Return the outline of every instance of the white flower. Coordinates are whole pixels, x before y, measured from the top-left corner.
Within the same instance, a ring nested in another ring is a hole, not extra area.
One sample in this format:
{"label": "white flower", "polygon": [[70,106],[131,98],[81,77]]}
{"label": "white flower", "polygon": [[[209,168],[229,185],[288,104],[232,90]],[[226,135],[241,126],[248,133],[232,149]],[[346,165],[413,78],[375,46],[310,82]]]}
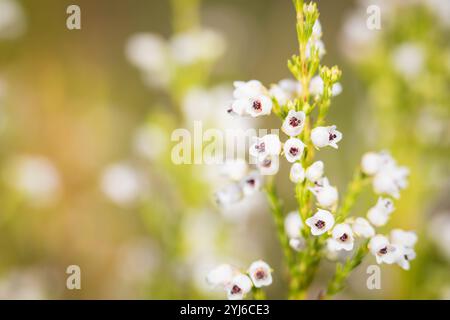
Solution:
{"label": "white flower", "polygon": [[324,56],[326,52],[324,43],[320,40],[315,40],[309,39],[306,45],[305,51],[305,55],[307,59],[310,59],[311,55],[313,52],[313,48],[318,51],[319,59],[320,59]]}
{"label": "white flower", "polygon": [[377,194],[386,194],[396,198],[400,198],[400,190],[406,188],[407,184],[407,179],[409,174],[409,170],[404,167],[399,167],[395,165],[390,165],[382,168],[375,176],[372,183],[374,190]]}
{"label": "white flower", "polygon": [[399,253],[399,249],[393,245],[389,242],[388,238],[382,235],[377,235],[372,237],[369,243],[369,247],[370,251],[376,258],[378,264],[384,263],[388,264],[392,264],[396,262],[398,258]]}
{"label": "white flower", "polygon": [[264,95],[260,95],[253,98],[249,98],[248,102],[245,106],[245,110],[247,114],[251,115],[252,117],[256,117],[264,115],[268,115],[271,113],[272,107],[272,100],[268,97]]}
{"label": "white flower", "polygon": [[304,238],[291,238],[290,240],[289,238],[289,243],[290,247],[296,251],[300,251],[304,249],[306,244],[306,243]]}
{"label": "white flower", "polygon": [[302,111],[298,111],[290,110],[288,114],[284,120],[282,126],[282,131],[287,135],[292,137],[297,136],[302,132],[304,126],[305,118],[306,117],[304,112]]}
{"label": "white flower", "polygon": [[324,173],[324,163],[321,161],[317,161],[312,164],[306,169],[306,177],[309,181],[314,183],[320,179],[321,179]]}
{"label": "white flower", "polygon": [[203,29],[201,30],[191,30],[181,33],[176,34],[170,41],[170,47],[172,56],[175,61],[181,65],[190,65],[199,61],[212,61],[216,59],[221,55],[222,55],[225,49],[225,42],[222,36],[218,33],[212,30]]}
{"label": "white flower", "polygon": [[337,251],[342,250],[350,251],[353,249],[354,243],[353,233],[352,229],[349,224],[343,223],[342,224],[338,224],[333,228],[332,233],[332,237],[330,245],[335,250]]}
{"label": "white flower", "polygon": [[329,211],[318,209],[318,211],[312,217],[308,218],[305,222],[311,229],[311,233],[316,236],[319,235],[323,234],[332,228],[335,222],[334,217]]}
{"label": "white flower", "polygon": [[151,160],[157,159],[159,157],[164,153],[168,145],[167,135],[161,127],[157,125],[151,124],[147,124],[137,129],[134,134],[133,141],[133,145],[134,149],[138,154]]}
{"label": "white flower", "polygon": [[305,177],[305,171],[301,164],[299,163],[295,163],[291,166],[290,173],[290,180],[294,183],[300,183],[304,181]]}
{"label": "white flower", "polygon": [[412,231],[406,231],[399,229],[393,229],[390,234],[390,239],[393,244],[402,246],[412,248],[414,247],[418,239],[416,233]]}
{"label": "white flower", "polygon": [[264,94],[266,89],[265,88],[260,81],[256,80],[251,80],[247,82],[243,81],[235,81],[233,84],[235,88],[233,92],[233,97],[236,99],[243,99],[254,98],[256,97]]}
{"label": "white flower", "polygon": [[354,233],[358,236],[366,238],[370,238],[374,236],[375,234],[375,230],[367,220],[361,217],[357,217],[352,224],[352,228]]}
{"label": "white flower", "polygon": [[398,257],[397,264],[405,270],[410,270],[410,261],[416,258],[416,254],[413,248],[417,241],[417,236],[415,232],[410,231],[406,231],[399,229],[395,229],[391,231],[390,236],[391,243],[399,248],[400,252]]}
{"label": "white flower", "polygon": [[404,43],[394,49],[392,58],[392,62],[395,69],[403,76],[408,79],[412,77],[416,77],[423,70],[425,61],[425,56],[424,49],[420,45],[413,43]]}
{"label": "white flower", "polygon": [[395,210],[392,200],[388,198],[384,198],[380,197],[377,202],[375,206],[369,209],[367,216],[368,219],[373,225],[378,227],[383,226],[386,224],[390,216],[390,214]]}
{"label": "white flower", "polygon": [[119,163],[108,166],[104,171],[101,180],[101,188],[105,195],[109,197],[114,202],[120,205],[129,205],[136,201],[141,194],[142,188],[142,181],[138,172],[132,167],[126,164]]}
{"label": "white flower", "polygon": [[312,130],[311,135],[311,139],[313,143],[316,148],[322,148],[328,146],[330,146],[336,149],[339,148],[337,144],[342,138],[342,133],[336,130],[336,126],[332,126],[324,127],[317,127]]}
{"label": "white flower", "polygon": [[268,286],[273,283],[272,282],[271,268],[270,267],[267,263],[261,260],[259,260],[254,262],[249,266],[248,273],[253,283],[256,288],[260,288],[264,286]]}
{"label": "white flower", "polygon": [[250,278],[246,275],[242,274],[239,274],[235,276],[227,286],[227,295],[229,300],[242,300],[245,296],[245,295],[251,291],[252,286],[252,282]]}
{"label": "white flower", "polygon": [[295,162],[300,159],[303,153],[305,145],[302,141],[296,138],[289,138],[284,144],[283,148],[287,161],[292,163]]}
{"label": "white flower", "polygon": [[274,175],[278,172],[279,168],[279,157],[276,155],[266,155],[265,157],[258,161],[257,165],[260,173],[262,175]]}
{"label": "white flower", "polygon": [[372,152],[368,152],[363,155],[361,162],[361,167],[363,172],[367,175],[371,176],[377,173],[379,170],[382,164],[381,158],[379,153]]}
{"label": "white flower", "polygon": [[316,181],[315,186],[308,189],[316,196],[317,203],[322,207],[327,208],[331,208],[335,206],[338,200],[338,192],[336,188],[332,186],[331,187],[327,178],[323,178],[320,180]]}
{"label": "white flower", "polygon": [[243,196],[242,190],[239,185],[239,184],[236,183],[232,183],[215,192],[215,197],[216,203],[220,206],[225,207],[235,203],[241,200]]}
{"label": "white flower", "polygon": [[246,161],[243,159],[240,158],[236,159],[227,159],[223,165],[220,170],[221,174],[232,180],[237,181],[242,179],[246,175],[248,168]]}
{"label": "white flower", "polygon": [[166,68],[167,62],[167,47],[165,41],[158,35],[150,33],[139,33],[130,37],[126,46],[126,56],[131,64],[145,72],[162,72]]}
{"label": "white flower", "polygon": [[228,264],[221,264],[209,272],[206,278],[207,283],[212,286],[215,287],[223,287],[228,286],[231,282],[236,272],[235,268]]}
{"label": "white flower", "polygon": [[301,94],[302,88],[300,82],[293,79],[283,79],[278,82],[278,84],[272,85],[269,91],[270,96],[274,98],[278,103],[280,105],[284,105],[290,100]]}
{"label": "white flower", "polygon": [[322,35],[322,29],[321,24],[319,20],[320,19],[317,19],[314,24],[312,29],[312,33],[311,38],[315,40],[320,39]]}
{"label": "white flower", "polygon": [[286,217],[284,223],[285,231],[288,238],[300,238],[301,236],[300,230],[303,228],[303,224],[298,211],[291,211]]}
{"label": "white flower", "polygon": [[253,171],[250,173],[241,180],[241,187],[243,191],[244,195],[248,196],[260,190],[262,185],[262,178],[259,172],[257,171]]}
{"label": "white flower", "polygon": [[277,134],[269,134],[260,138],[256,138],[255,143],[251,145],[249,151],[250,155],[258,159],[261,159],[268,155],[274,155],[278,156],[281,151],[281,143]]}

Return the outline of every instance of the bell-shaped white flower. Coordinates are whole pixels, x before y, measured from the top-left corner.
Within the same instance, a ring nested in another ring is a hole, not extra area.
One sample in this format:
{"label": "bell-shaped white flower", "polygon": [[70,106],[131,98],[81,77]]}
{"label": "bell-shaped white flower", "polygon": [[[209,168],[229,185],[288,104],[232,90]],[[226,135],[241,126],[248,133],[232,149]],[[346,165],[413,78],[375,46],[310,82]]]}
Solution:
{"label": "bell-shaped white flower", "polygon": [[303,224],[298,211],[291,211],[286,217],[284,223],[285,231],[288,238],[300,238],[301,236],[301,232],[300,232],[303,227]]}
{"label": "bell-shaped white flower", "polygon": [[351,227],[349,224],[343,223],[342,224],[338,224],[333,228],[332,233],[332,240],[331,238],[330,246],[336,250],[336,251],[343,250],[349,251],[353,250],[354,242],[353,232]]}
{"label": "bell-shaped white flower", "polygon": [[227,113],[233,116],[242,116],[246,115],[247,109],[248,109],[250,104],[251,104],[251,100],[247,98],[242,98],[244,99],[238,99],[233,101],[227,108]]}
{"label": "bell-shaped white flower", "polygon": [[253,282],[253,284],[256,288],[260,288],[264,286],[268,286],[273,283],[272,282],[271,268],[270,267],[267,263],[261,260],[259,260],[254,262],[249,266],[248,273],[250,277]]}
{"label": "bell-shaped white flower", "polygon": [[242,190],[238,183],[232,183],[215,192],[215,199],[217,204],[222,207],[225,207],[235,203],[241,200],[243,196]]}
{"label": "bell-shaped white flower", "polygon": [[262,175],[274,175],[278,172],[279,168],[279,157],[276,155],[266,155],[265,157],[258,161],[257,165],[260,173]]}
{"label": "bell-shaped white flower", "polygon": [[316,148],[322,148],[328,146],[330,146],[336,149],[339,148],[337,144],[342,138],[342,133],[336,130],[336,126],[332,126],[324,127],[317,127],[312,130],[311,135],[311,139],[313,143]]}
{"label": "bell-shaped white flower", "polygon": [[294,183],[300,183],[304,181],[305,177],[305,171],[301,164],[297,162],[291,166],[290,173],[290,180]]}
{"label": "bell-shaped white flower", "polygon": [[410,261],[414,260],[416,258],[416,254],[414,250],[414,249],[408,247],[398,246],[397,247],[399,251],[399,252],[397,260],[397,264],[403,269],[405,270],[409,270],[410,268]]}
{"label": "bell-shaped white flower", "polygon": [[395,210],[392,200],[388,198],[384,198],[380,197],[377,202],[375,206],[369,209],[367,216],[368,220],[375,226],[379,227],[384,226],[387,222],[390,216],[390,214]]}
{"label": "bell-shaped white flower", "polygon": [[380,169],[382,165],[382,160],[379,153],[372,152],[368,152],[363,155],[363,156],[361,160],[361,168],[363,172],[367,175],[371,176],[376,174]]}
{"label": "bell-shaped white flower", "polygon": [[371,224],[365,219],[361,217],[358,217],[353,221],[352,225],[352,229],[355,234],[356,235],[360,237],[366,238],[370,238],[374,236],[375,235],[375,231]]}
{"label": "bell-shaped white flower", "polygon": [[228,264],[221,264],[210,271],[207,275],[206,280],[208,284],[214,287],[224,287],[228,286],[231,282],[233,278],[233,277],[236,273],[236,269],[230,265]]}
{"label": "bell-shaped white flower", "polygon": [[323,177],[324,171],[324,163],[321,161],[317,161],[312,164],[306,169],[306,177],[309,181],[314,183]]}
{"label": "bell-shaped white flower", "polygon": [[245,296],[245,295],[251,291],[252,286],[252,282],[250,278],[246,275],[242,274],[237,274],[239,275],[234,276],[230,283],[228,284],[227,289],[227,295],[229,300],[242,300]]}
{"label": "bell-shaped white flower", "polygon": [[281,128],[283,132],[287,135],[292,137],[297,136],[302,132],[304,125],[305,119],[306,117],[304,112],[303,111],[299,111],[289,110],[288,114],[284,120]]}
{"label": "bell-shaped white flower", "polygon": [[311,217],[307,219],[306,219],[305,223],[311,228],[311,234],[317,236],[323,234],[329,230],[333,227],[335,221],[334,217],[330,212],[326,210],[318,209],[318,211]]}
{"label": "bell-shaped white flower", "polygon": [[370,252],[374,255],[378,264],[384,263],[388,264],[392,264],[396,262],[400,253],[398,248],[390,243],[387,237],[381,235],[373,236],[369,242],[369,248]]}
{"label": "bell-shaped white flower", "polygon": [[264,95],[260,95],[253,98],[250,98],[249,103],[246,104],[246,110],[245,108],[246,113],[253,117],[256,117],[264,115],[268,115],[271,113],[272,107],[273,104],[271,99],[268,97]]}
{"label": "bell-shaped white flower", "polygon": [[390,167],[380,170],[375,176],[372,183],[374,190],[377,194],[386,194],[391,196],[397,199],[400,197],[400,190],[405,188],[407,185],[407,178],[409,174],[409,170],[403,167]]}
{"label": "bell-shaped white flower", "polygon": [[318,205],[324,208],[331,208],[335,206],[338,200],[338,192],[336,187],[330,186],[329,182],[327,178],[323,178],[315,182],[315,187],[310,187],[309,189],[316,197]]}
{"label": "bell-shaped white flower", "polygon": [[303,237],[301,238],[293,238],[289,239],[289,246],[296,251],[298,251],[298,252],[304,249],[306,245],[306,242],[304,238]]}
{"label": "bell-shaped white flower", "polygon": [[250,147],[249,151],[250,155],[258,159],[265,158],[266,155],[274,155],[278,156],[281,151],[281,143],[277,134],[269,134],[260,138],[256,138],[254,143]]}
{"label": "bell-shaped white flower", "polygon": [[240,181],[241,187],[243,192],[245,196],[251,195],[260,190],[261,190],[262,184],[262,179],[261,174],[257,171],[252,171]]}
{"label": "bell-shaped white flower", "polygon": [[302,141],[296,138],[289,138],[284,144],[283,148],[285,156],[287,160],[287,161],[292,163],[295,162],[300,159],[303,153],[305,145]]}
{"label": "bell-shaped white flower", "polygon": [[258,96],[263,95],[266,89],[265,88],[260,81],[256,80],[251,80],[247,82],[243,81],[235,81],[233,84],[235,88],[233,92],[233,97],[236,99],[243,99],[254,98]]}

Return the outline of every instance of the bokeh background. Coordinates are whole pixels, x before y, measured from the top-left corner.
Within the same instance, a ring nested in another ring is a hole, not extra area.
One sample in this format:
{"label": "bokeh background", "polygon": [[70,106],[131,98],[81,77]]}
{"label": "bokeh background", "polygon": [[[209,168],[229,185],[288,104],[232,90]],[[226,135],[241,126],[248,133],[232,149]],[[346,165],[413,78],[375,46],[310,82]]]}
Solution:
{"label": "bokeh background", "polygon": [[[207,271],[218,263],[233,263],[244,268],[257,259],[265,259],[275,270],[274,283],[268,290],[268,298],[286,298],[282,258],[273,223],[263,195],[258,194],[226,212],[214,205],[212,191],[223,183],[217,166],[176,166],[170,161],[171,133],[174,128],[190,128],[194,119],[216,128],[243,127],[278,128],[276,119],[232,122],[226,115],[224,106],[231,97],[232,81],[257,79],[268,85],[290,76],[286,64],[289,57],[297,51],[294,8],[290,0],[173,0],[169,1],[119,0],[38,1],[0,0],[0,298],[52,299],[57,298],[77,299],[122,298],[129,299],[224,298],[224,294],[209,289],[204,280]],[[343,72],[343,93],[333,101],[330,117],[344,135],[339,152],[324,151],[319,155],[326,161],[328,174],[343,191],[362,155],[367,150],[389,149],[401,164],[411,168],[410,186],[403,193],[389,226],[415,230],[419,233],[418,256],[407,273],[396,266],[382,265],[382,290],[367,290],[365,266],[358,268],[351,277],[347,288],[338,298],[365,299],[450,298],[450,245],[449,158],[450,21],[448,1],[343,1],[321,0],[318,4],[327,53],[323,64],[339,65]],[[287,177],[289,168],[284,164],[276,179],[288,210],[295,210],[293,188]],[[368,4],[377,4],[381,7],[382,29],[371,31],[364,26]],[[66,268],[73,264],[81,266],[82,290],[66,290]],[[81,7],[82,30],[68,30],[66,9],[72,3]],[[310,295],[313,299],[330,276],[331,264],[324,262]],[[152,34],[153,45],[144,50],[132,40],[134,35],[143,33]],[[368,193],[358,204],[356,214],[363,215],[376,199]],[[368,257],[365,264],[374,264],[374,258]]]}

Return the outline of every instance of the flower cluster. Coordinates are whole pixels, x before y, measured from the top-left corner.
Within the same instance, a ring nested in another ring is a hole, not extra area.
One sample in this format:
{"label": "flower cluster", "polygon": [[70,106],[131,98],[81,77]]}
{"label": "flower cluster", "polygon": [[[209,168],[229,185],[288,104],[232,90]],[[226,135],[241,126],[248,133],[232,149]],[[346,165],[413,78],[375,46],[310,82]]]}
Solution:
{"label": "flower cluster", "polygon": [[271,285],[272,281],[272,270],[268,264],[260,259],[251,264],[247,271],[243,273],[236,268],[228,264],[221,264],[209,272],[206,279],[209,284],[214,287],[219,287],[226,290],[228,299],[233,300],[241,300],[251,291],[253,287],[259,288]]}

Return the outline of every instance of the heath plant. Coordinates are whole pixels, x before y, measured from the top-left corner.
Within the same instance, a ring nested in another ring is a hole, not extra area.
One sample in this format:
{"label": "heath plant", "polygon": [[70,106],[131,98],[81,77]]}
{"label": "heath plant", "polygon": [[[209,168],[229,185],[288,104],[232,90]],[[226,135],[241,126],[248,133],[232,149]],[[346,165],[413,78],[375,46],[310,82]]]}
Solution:
{"label": "heath plant", "polygon": [[[340,192],[326,174],[326,164],[320,160],[320,150],[330,148],[338,152],[340,141],[345,137],[335,124],[327,118],[333,97],[341,93],[342,87],[340,83],[341,71],[337,66],[328,67],[321,64],[321,59],[325,53],[318,8],[315,3],[305,3],[301,0],[294,0],[298,46],[298,52],[289,59],[287,65],[294,79],[285,79],[266,88],[259,80],[234,81],[233,101],[227,106],[227,112],[236,118],[243,117],[253,118],[274,115],[279,118],[282,135],[271,134],[256,138],[249,151],[250,157],[256,169],[251,175],[216,192],[216,198],[220,206],[226,206],[238,201],[256,189],[264,189],[272,213],[284,257],[289,288],[288,297],[292,299],[303,299],[308,297],[308,289],[315,278],[321,261],[326,257],[344,252],[350,253],[347,259],[336,263],[335,271],[318,298],[329,298],[343,290],[347,279],[355,268],[370,254],[374,256],[378,264],[397,264],[405,270],[409,269],[409,262],[415,258],[414,246],[417,240],[414,232],[393,229],[387,236],[376,231],[388,222],[394,209],[394,201],[399,199],[401,190],[407,187],[408,169],[399,165],[387,151],[365,153],[345,192]],[[267,262],[257,260],[246,270],[240,270],[231,265],[223,264],[212,270],[207,277],[208,282],[225,290],[229,299],[240,299],[252,296],[257,299],[263,297],[262,288],[272,283],[272,270]],[[282,157],[292,166],[289,175],[297,202],[297,209],[288,213],[278,193],[274,178],[278,171]],[[372,184],[373,192],[379,196],[377,203],[368,208],[367,216],[363,217],[354,212],[354,206],[364,188]]]}

